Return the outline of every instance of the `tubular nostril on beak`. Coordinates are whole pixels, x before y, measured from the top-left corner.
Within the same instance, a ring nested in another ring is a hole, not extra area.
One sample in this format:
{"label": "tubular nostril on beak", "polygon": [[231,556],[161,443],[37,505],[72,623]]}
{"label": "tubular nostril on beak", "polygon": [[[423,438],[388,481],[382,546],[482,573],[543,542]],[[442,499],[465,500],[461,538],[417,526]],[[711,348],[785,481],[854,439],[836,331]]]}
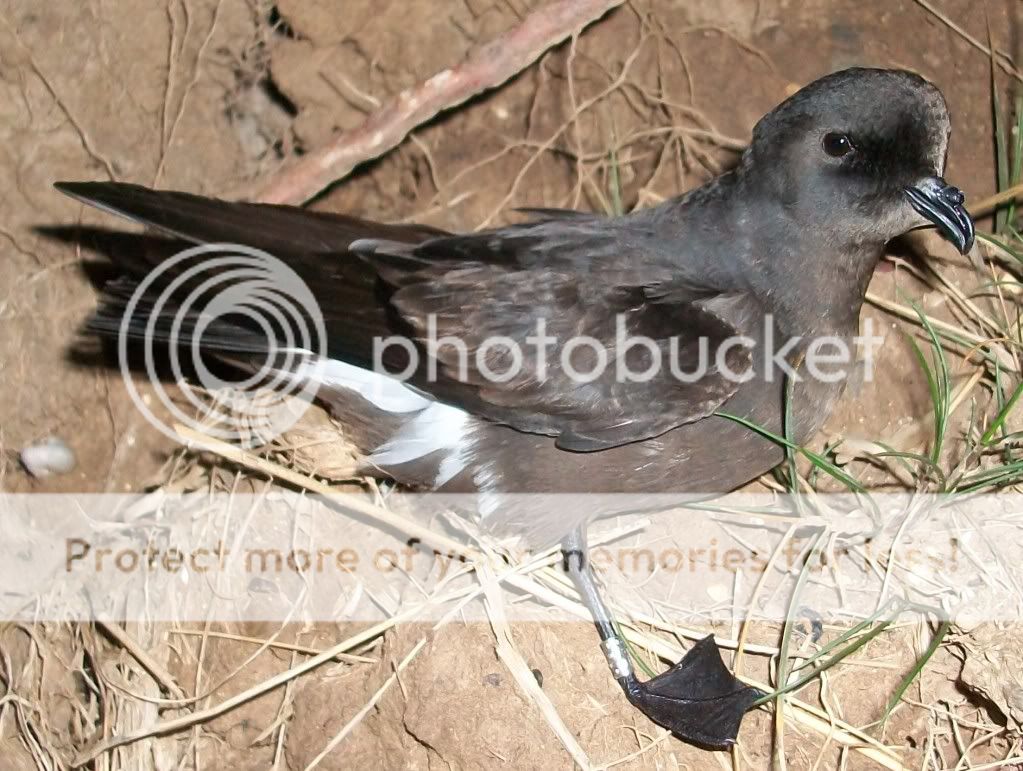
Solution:
{"label": "tubular nostril on beak", "polygon": [[957,187],[949,186],[943,192],[943,197],[954,206],[961,206],[965,201],[965,195]]}
{"label": "tubular nostril on beak", "polygon": [[964,208],[965,196],[961,190],[948,184],[940,177],[929,177],[923,179],[916,185],[905,190],[915,211],[932,224],[936,225],[943,234],[947,238],[964,254],[971,250],[974,240],[974,228],[970,215]]}

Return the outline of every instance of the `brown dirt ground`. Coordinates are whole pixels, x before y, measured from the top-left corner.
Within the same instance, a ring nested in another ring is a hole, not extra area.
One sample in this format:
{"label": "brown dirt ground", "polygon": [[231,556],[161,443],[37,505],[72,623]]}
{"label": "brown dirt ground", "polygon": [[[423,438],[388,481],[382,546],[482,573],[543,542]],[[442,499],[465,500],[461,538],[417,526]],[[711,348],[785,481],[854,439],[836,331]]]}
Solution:
{"label": "brown dirt ground", "polygon": [[[523,0],[347,0],[279,0],[169,0],[165,5],[126,0],[72,4],[8,0],[0,24],[0,167],[7,182],[0,204],[0,482],[12,491],[137,490],[157,477],[172,448],[135,413],[114,371],[76,341],[76,331],[95,303],[93,251],[41,228],[78,223],[109,226],[111,221],[58,195],[50,185],[58,179],[113,178],[216,195],[248,188],[289,156],[358,123],[374,103],[459,60],[472,45],[509,27],[534,3]],[[729,4],[653,0],[624,7],[582,35],[572,68],[578,103],[599,92],[648,33],[629,80],[677,107],[653,106],[639,89],[623,89],[554,143],[557,150],[602,154],[613,139],[653,125],[693,125],[692,109],[724,136],[744,139],[759,116],[800,85],[827,71],[859,63],[914,68],[938,84],[948,97],[955,125],[948,176],[974,198],[994,192],[989,60],[913,0],[766,0]],[[489,628],[451,624],[435,635],[415,627],[398,628],[374,650],[380,665],[329,667],[208,723],[183,739],[160,739],[111,760],[111,767],[269,768],[275,763],[277,734],[264,730],[281,718],[289,727],[277,767],[300,769],[372,694],[416,639],[428,633],[429,648],[322,768],[567,767],[568,756],[496,658]],[[508,198],[509,182],[567,116],[569,51],[563,46],[504,87],[432,122],[390,155],[370,164],[316,202],[315,207],[388,220],[417,219],[456,230],[507,219],[513,205],[601,207],[593,186],[575,187],[573,162],[565,153],[545,153]],[[515,637],[556,705],[592,759],[626,756],[655,731],[630,709],[606,674],[589,625],[518,627]],[[833,417],[819,443],[834,435],[892,438],[915,450],[928,406],[925,385],[891,317],[868,309],[878,326],[891,330],[875,382],[862,388]],[[621,156],[625,203],[646,202],[697,185],[733,156],[694,139],[665,153],[663,136],[635,142]],[[69,671],[93,671],[100,663],[75,659],[84,649],[114,665],[123,652],[95,630],[39,627],[37,643],[54,653],[45,681],[64,704],[81,697],[82,686],[63,676]],[[18,448],[53,433],[70,443],[79,460],[72,475],[33,481],[13,461]],[[58,710],[42,721],[65,759],[92,740],[99,706]],[[845,717],[856,724],[877,715],[900,672],[885,670],[883,678],[850,683],[842,702]],[[943,651],[919,686],[919,702],[965,703],[954,682],[959,660]],[[634,767],[715,767],[712,757],[669,740],[630,764]],[[1018,54],[1019,3],[1000,0],[985,5],[996,46]],[[759,713],[746,722],[743,737],[749,768],[768,767],[770,723]],[[925,710],[899,712],[887,736],[913,749],[923,746],[928,716]],[[211,642],[202,680],[215,683],[250,647]],[[978,39],[987,40],[985,17],[970,0],[948,0],[940,9]],[[266,652],[232,681],[228,693],[287,668],[292,656]],[[34,767],[16,724],[0,720],[0,740],[13,767]],[[25,630],[7,629],[0,639],[6,657],[21,666],[33,657]],[[180,640],[166,665],[181,683],[194,682],[195,652]],[[878,274],[872,290],[892,297],[897,285],[927,300],[926,289],[901,272]],[[283,638],[326,648],[344,628],[285,629]],[[790,740],[790,768],[810,768],[817,756],[816,739]],[[878,652],[892,662],[911,662],[913,649],[907,640]],[[973,754],[977,762],[998,757],[1004,747],[995,742]],[[140,726],[155,717],[155,709],[133,717]],[[831,749],[823,768],[840,761]],[[850,755],[847,768],[867,767]]]}

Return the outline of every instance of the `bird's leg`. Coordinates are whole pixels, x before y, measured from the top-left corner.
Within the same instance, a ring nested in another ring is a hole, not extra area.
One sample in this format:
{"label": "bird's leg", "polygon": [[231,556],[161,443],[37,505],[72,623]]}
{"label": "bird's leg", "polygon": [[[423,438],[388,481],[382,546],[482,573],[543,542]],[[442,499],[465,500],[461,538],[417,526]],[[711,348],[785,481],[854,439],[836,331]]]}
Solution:
{"label": "bird's leg", "polygon": [[578,528],[563,540],[562,545],[563,563],[566,570],[571,576],[584,604],[590,612],[601,640],[601,647],[613,675],[622,687],[627,696],[638,684],[624,641],[614,628],[609,611],[602,598],[589,562],[585,526]]}
{"label": "bird's leg", "polygon": [[737,680],[725,667],[711,635],[699,641],[676,665],[642,684],[637,679],[623,639],[616,631],[609,611],[600,594],[588,557],[585,528],[580,527],[562,541],[563,564],[575,583],[583,603],[589,609],[601,640],[601,646],[613,675],[621,686],[628,700],[654,722],[667,728],[684,741],[709,748],[723,748],[734,743],[743,715],[762,694]]}

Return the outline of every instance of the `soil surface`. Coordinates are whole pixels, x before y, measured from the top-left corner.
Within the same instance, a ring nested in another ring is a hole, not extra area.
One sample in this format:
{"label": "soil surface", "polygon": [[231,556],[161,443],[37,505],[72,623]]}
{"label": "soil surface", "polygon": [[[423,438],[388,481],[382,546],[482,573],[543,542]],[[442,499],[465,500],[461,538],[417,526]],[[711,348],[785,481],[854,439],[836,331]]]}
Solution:
{"label": "soil surface", "polygon": [[[100,235],[78,229],[122,227],[53,191],[56,180],[115,179],[226,197],[250,190],[281,164],[362,121],[378,102],[462,59],[473,46],[508,29],[538,3],[528,0],[191,0],[54,3],[7,0],[0,28],[0,209],[0,480],[9,492],[136,491],[164,479],[175,445],[145,422],[129,399],[109,353],[79,335],[107,271]],[[562,45],[508,84],[432,121],[390,154],[364,167],[314,202],[313,207],[389,221],[415,220],[454,230],[515,220],[514,206],[603,208],[609,200],[607,147],[653,126],[694,128],[632,139],[618,154],[624,206],[646,205],[699,184],[736,160],[729,141],[745,141],[758,117],[800,86],[829,71],[858,64],[915,69],[946,94],[954,125],[947,177],[975,200],[995,192],[990,58],[915,0],[761,0],[754,2],[652,0],[625,5],[583,33],[575,49]],[[558,768],[572,765],[561,744],[497,658],[488,626],[449,624],[438,631],[407,625],[390,632],[372,651],[376,665],[327,667],[198,727],[191,735],[145,743],[150,756],[127,754],[112,765],[211,768],[304,768],[377,690],[416,641],[426,636],[427,648],[320,768]],[[661,733],[630,708],[608,675],[588,623],[516,627],[516,640],[570,729],[595,763],[624,758]],[[814,445],[841,437],[883,440],[904,451],[923,450],[930,407],[926,383],[903,335],[903,323],[872,307],[864,313],[886,337],[875,379],[852,392]],[[861,678],[850,668],[829,685],[842,691],[838,713],[857,726],[876,718],[918,649],[908,640],[878,648],[875,657],[891,665]],[[1013,0],[946,0],[938,10],[969,34],[1015,57],[1023,6]],[[223,697],[290,667],[294,654],[269,650],[233,674],[253,645],[218,638],[203,655],[203,683],[233,675]],[[16,462],[20,448],[50,436],[60,436],[78,457],[73,473],[34,480]],[[67,658],[87,648],[115,657],[116,646],[95,630],[39,628],[38,636],[64,667],[88,672],[93,664]],[[955,681],[962,661],[942,649],[913,696],[921,704],[967,703]],[[788,738],[789,768],[873,767],[809,736]],[[668,739],[622,767],[711,768],[728,762]],[[887,727],[887,740],[908,750],[916,768],[929,736],[927,709],[897,713]],[[933,310],[943,299],[904,270],[878,272],[870,291],[890,299],[905,291]],[[743,726],[742,753],[749,768],[768,768],[772,745],[769,716],[757,712]],[[88,742],[85,716],[49,717],[47,743],[60,749],[65,762]],[[323,649],[351,629],[343,626],[287,626],[277,639]],[[180,683],[196,682],[196,657],[191,642],[176,640],[165,665]],[[0,739],[16,767],[35,767],[17,725],[0,714]],[[625,85],[558,135],[574,108],[606,90],[635,51]],[[9,628],[0,644],[17,669],[35,656],[27,632]],[[917,239],[914,250],[929,252],[957,275],[968,275],[967,265],[938,239]],[[977,764],[1004,756],[998,739],[972,752]],[[999,71],[995,86],[1007,104],[1017,83]],[[245,627],[231,632],[266,638],[279,630]],[[80,685],[63,687],[65,701],[82,697]],[[940,746],[953,766],[958,757],[950,739]]]}

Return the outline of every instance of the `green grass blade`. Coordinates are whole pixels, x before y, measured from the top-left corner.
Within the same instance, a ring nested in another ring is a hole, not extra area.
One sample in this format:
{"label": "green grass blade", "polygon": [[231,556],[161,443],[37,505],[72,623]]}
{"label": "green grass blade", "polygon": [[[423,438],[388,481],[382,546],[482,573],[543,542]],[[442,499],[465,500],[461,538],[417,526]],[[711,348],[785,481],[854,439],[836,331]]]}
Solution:
{"label": "green grass blade", "polygon": [[986,488],[1002,487],[1023,481],[1023,460],[983,470],[973,475],[964,477],[955,487],[955,493],[962,494],[977,492]]}
{"label": "green grass blade", "polygon": [[617,620],[612,619],[611,622],[616,633],[623,642],[633,662],[650,678],[656,677],[656,673],[647,665],[643,658],[639,656],[638,652],[622,631],[620,624]]}
{"label": "green grass blade", "polygon": [[[1017,386],[1008,400],[1000,408],[998,413],[987,429],[981,437],[981,443],[986,446],[991,444],[996,433],[1000,431],[1004,435],[1004,424],[1023,392],[1023,380]],[[996,390],[1000,395],[1001,389],[996,385]]]}
{"label": "green grass blade", "polygon": [[872,453],[873,457],[882,458],[892,457],[899,460],[910,473],[914,473],[914,470],[907,461],[914,461],[923,466],[933,474],[943,489],[948,480],[942,468],[929,457],[922,454],[896,450],[881,442],[874,442],[886,450],[881,453]]}
{"label": "green grass blade", "polygon": [[938,334],[921,308],[913,300],[907,300],[908,304],[916,313],[929,339],[933,354],[933,367],[927,361],[915,340],[910,336],[909,341],[926,377],[934,412],[934,443],[930,456],[935,465],[940,459],[947,430],[951,397],[951,379],[947,359]]}
{"label": "green grass blade", "polygon": [[939,453],[938,438],[940,434],[940,428],[938,424],[938,406],[940,399],[936,377],[922,350],[911,335],[906,335],[921,369],[924,372],[932,405],[935,411],[934,439],[930,458],[932,463],[936,463],[936,449]]}
{"label": "green grass blade", "polygon": [[815,466],[844,485],[852,491],[867,494],[866,488],[858,481],[822,456],[808,449],[793,443],[787,439],[745,418],[729,413],[716,410],[715,415],[738,423],[775,442],[783,447],[789,447],[805,457]]}
{"label": "green grass blade", "polygon": [[1008,254],[1018,262],[1023,263],[1023,253],[1009,245],[1009,243],[993,234],[989,234],[981,232],[976,232],[977,239],[994,245]]}
{"label": "green grass blade", "polygon": [[[1009,188],[1019,183],[1021,174],[1021,161],[1023,161],[1023,126],[1023,95],[1016,94],[1014,109],[1014,130],[1012,153],[1012,167],[1009,180]],[[1016,220],[1016,201],[1014,199],[1008,203],[1006,219],[1010,232],[1014,232],[1014,224]]]}
{"label": "green grass blade", "polygon": [[814,680],[823,672],[836,665],[874,639],[884,631],[894,621],[894,617],[883,620],[867,633],[862,635],[854,642],[811,672],[784,686],[777,691],[754,702],[753,706],[759,706],[790,692],[798,690]]}
{"label": "green grass blade", "polygon": [[920,674],[943,642],[950,628],[951,622],[947,620],[942,622],[928,647],[924,653],[898,685],[887,705],[881,721],[883,727],[905,693],[914,681]]}
{"label": "green grass blade", "polygon": [[[1009,162],[1005,132],[1004,120],[995,77],[995,71],[994,54],[992,49],[991,80],[991,88],[996,157],[996,184],[999,191],[1007,189],[1009,185]],[[995,232],[1000,234],[1004,233],[1008,219],[1008,211],[1005,206],[999,206],[995,212]]]}
{"label": "green grass blade", "polygon": [[[791,670],[793,674],[809,666],[813,666],[818,660],[826,656],[833,650],[840,647],[857,636],[884,616],[891,614],[893,620],[903,609],[901,601],[896,598],[891,598],[870,616],[849,629],[841,635],[824,646],[813,655]],[[822,671],[832,664],[821,667],[818,671]]]}

